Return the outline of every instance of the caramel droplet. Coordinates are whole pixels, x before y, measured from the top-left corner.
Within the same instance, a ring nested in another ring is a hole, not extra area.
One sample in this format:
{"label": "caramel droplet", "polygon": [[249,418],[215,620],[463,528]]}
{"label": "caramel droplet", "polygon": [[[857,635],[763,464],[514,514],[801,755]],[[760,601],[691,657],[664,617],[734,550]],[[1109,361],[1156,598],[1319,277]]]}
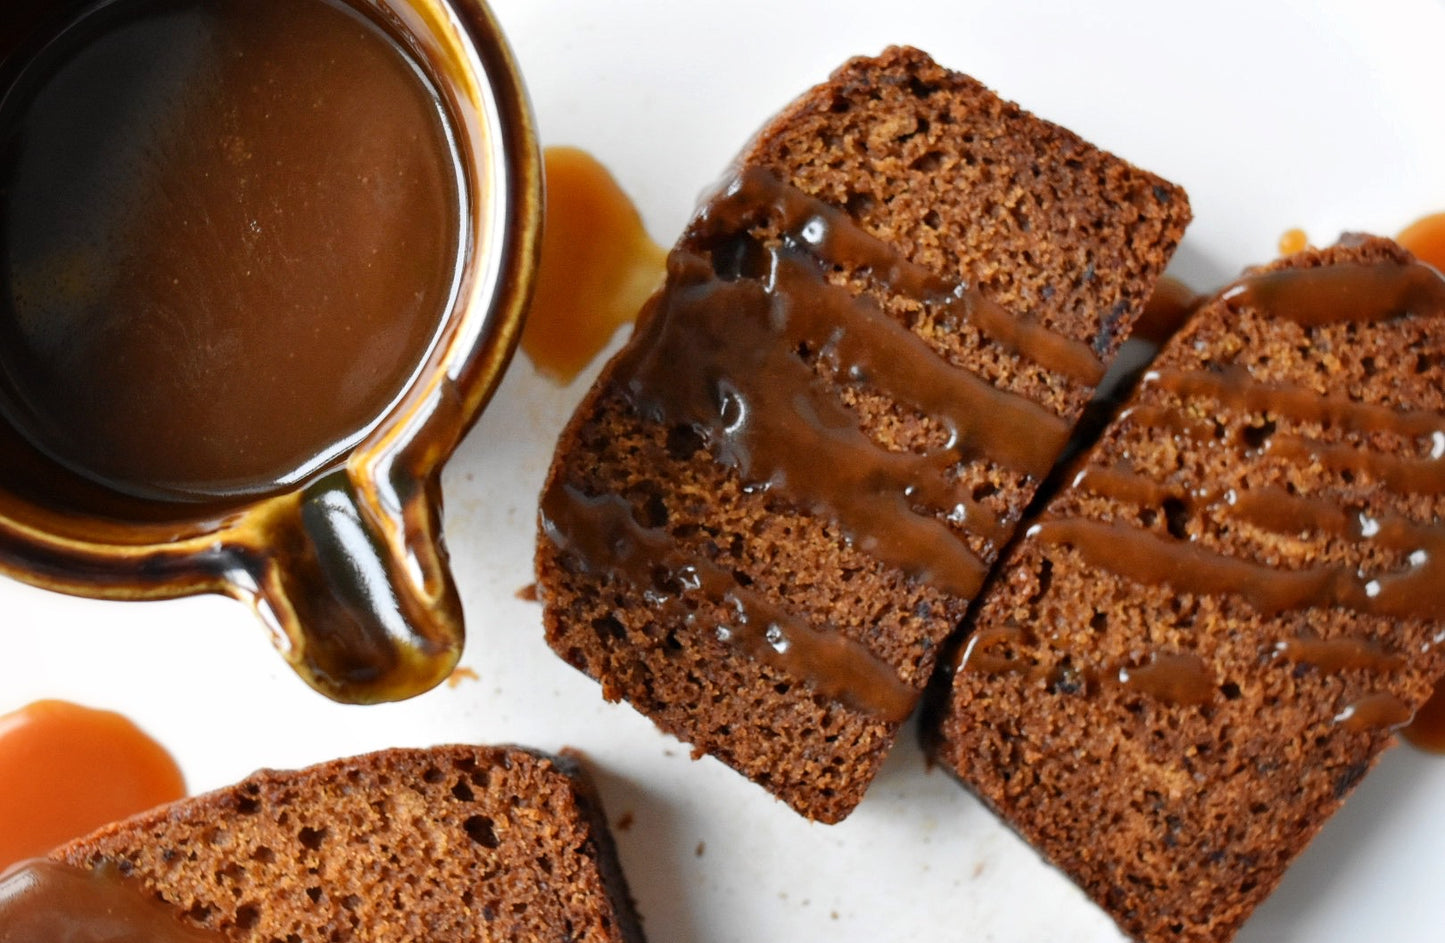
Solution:
{"label": "caramel droplet", "polygon": [[1281,256],[1289,256],[1304,251],[1309,248],[1309,240],[1304,230],[1299,228],[1292,228],[1283,233],[1280,237],[1278,243],[1278,251]]}
{"label": "caramel droplet", "polygon": [[480,677],[474,669],[467,667],[458,667],[451,672],[446,681],[448,688],[453,689],[458,687],[465,681],[479,681]]}
{"label": "caramel droplet", "polygon": [[539,371],[559,383],[568,383],[601,351],[619,327],[632,321],[649,295],[661,284],[667,252],[648,237],[636,208],[605,167],[584,150],[554,146],[545,151],[547,206],[538,278],[521,345]]}

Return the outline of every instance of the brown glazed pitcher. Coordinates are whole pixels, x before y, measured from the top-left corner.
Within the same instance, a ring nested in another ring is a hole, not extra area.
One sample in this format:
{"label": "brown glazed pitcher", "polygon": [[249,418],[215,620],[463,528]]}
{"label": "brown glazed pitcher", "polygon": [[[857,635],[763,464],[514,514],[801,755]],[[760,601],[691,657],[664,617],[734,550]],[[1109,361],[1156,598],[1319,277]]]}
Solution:
{"label": "brown glazed pitcher", "polygon": [[[430,75],[450,118],[459,154],[463,235],[457,288],[426,358],[400,396],[349,451],[287,492],[183,502],[140,498],[105,487],[47,457],[7,420],[0,417],[0,572],[37,586],[90,597],[137,600],[216,592],[248,602],[268,626],[278,649],[304,680],[332,699],[362,703],[401,699],[425,691],[450,675],[463,644],[462,614],[441,534],[440,470],[494,391],[516,345],[534,271],[540,222],[541,167],[533,124],[514,61],[489,10],[478,0],[348,0],[386,26]],[[97,0],[3,0],[0,11],[0,96],[28,37]]]}

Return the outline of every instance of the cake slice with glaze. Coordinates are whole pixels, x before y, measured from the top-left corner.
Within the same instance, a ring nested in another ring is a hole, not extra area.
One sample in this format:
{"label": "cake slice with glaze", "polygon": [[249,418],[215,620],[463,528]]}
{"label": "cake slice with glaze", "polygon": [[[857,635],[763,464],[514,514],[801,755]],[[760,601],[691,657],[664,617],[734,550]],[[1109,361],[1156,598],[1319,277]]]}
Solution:
{"label": "cake slice with glaze", "polygon": [[847,63],[763,129],[672,251],[665,288],[645,308],[632,340],[604,371],[563,433],[542,497],[537,572],[548,642],[564,659],[601,682],[606,699],[626,699],[666,730],[754,779],[809,818],[837,822],[856,805],[930,676],[938,649],[955,628],[1145,301],[1190,218],[1183,191],[1004,101],[967,76],[945,70],[915,49],[892,49]]}
{"label": "cake slice with glaze", "polygon": [[111,826],[56,851],[51,858],[77,868],[117,874],[177,910],[183,922],[235,943],[330,940],[357,943],[466,943],[498,940],[566,943],[639,943],[643,939],[595,792],[575,761],[513,748],[453,746],[421,750],[397,749],[287,772],[263,771],[230,788],[175,803]]}
{"label": "cake slice with glaze", "polygon": [[1109,912],[1130,936],[1152,943],[1228,940],[1373,764],[1445,674],[1445,460],[1445,280],[1387,240],[1357,237],[1256,270],[1204,304],[1159,355],[1132,398],[1015,548],[977,608],[950,683],[931,697],[924,724],[934,756]]}

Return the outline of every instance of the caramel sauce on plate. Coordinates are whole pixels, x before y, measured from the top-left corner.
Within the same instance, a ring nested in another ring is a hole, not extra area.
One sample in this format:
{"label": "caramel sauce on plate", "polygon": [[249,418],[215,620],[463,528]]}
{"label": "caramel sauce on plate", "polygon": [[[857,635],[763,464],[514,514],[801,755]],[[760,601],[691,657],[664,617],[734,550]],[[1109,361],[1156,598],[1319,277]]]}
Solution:
{"label": "caramel sauce on plate", "polygon": [[0,718],[0,870],[17,861],[43,854],[61,843],[83,835],[100,826],[181,797],[186,793],[182,775],[168,752],[122,715],[59,701],[40,701]]}
{"label": "caramel sauce on plate", "polygon": [[33,860],[0,876],[0,941],[7,943],[220,943],[224,936],[182,923],[178,911],[150,897],[111,870],[86,871],[45,860]]}
{"label": "caramel sauce on plate", "polygon": [[462,251],[458,157],[439,97],[419,66],[379,25],[341,0],[116,0],[81,15],[26,61],[0,106],[0,412],[51,460],[119,492],[165,501],[281,491],[335,460],[387,410],[423,362],[452,300]]}
{"label": "caramel sauce on plate", "polygon": [[520,344],[539,372],[561,383],[569,382],[598,354],[621,326],[631,323],[646,300],[661,283],[667,252],[648,237],[636,208],[604,166],[584,150],[567,147],[550,147],[545,150],[546,212],[538,276]]}
{"label": "caramel sauce on plate", "polygon": [[1396,241],[1424,262],[1434,267],[1438,270],[1445,271],[1445,213],[1438,213],[1423,217],[1410,225],[1396,237]]}

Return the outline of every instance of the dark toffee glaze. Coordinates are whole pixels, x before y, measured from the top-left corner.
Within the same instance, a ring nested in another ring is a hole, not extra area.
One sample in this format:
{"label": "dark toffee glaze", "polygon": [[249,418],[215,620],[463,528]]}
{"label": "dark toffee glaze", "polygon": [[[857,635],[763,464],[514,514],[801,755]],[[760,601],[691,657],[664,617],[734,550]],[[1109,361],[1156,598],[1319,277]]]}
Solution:
{"label": "dark toffee glaze", "polygon": [[1129,340],[1146,342],[1155,350],[1165,343],[1182,327],[1197,308],[1208,297],[1199,294],[1179,279],[1166,275],[1159,278],[1141,314],[1130,333]]}
{"label": "dark toffee glaze", "polygon": [[140,888],[124,880],[112,867],[88,871],[47,860],[27,861],[0,876],[0,939],[12,943],[220,943],[224,936],[183,922],[178,911],[145,894]]}
{"label": "dark toffee glaze", "polygon": [[1355,731],[1367,731],[1379,729],[1398,730],[1407,726],[1412,722],[1414,713],[1411,707],[1398,697],[1387,692],[1376,692],[1365,695],[1346,705],[1342,711],[1334,717],[1334,721],[1347,729]]}
{"label": "dark toffee glaze", "polygon": [[698,626],[704,617],[685,604],[694,595],[714,602],[735,615],[726,621],[710,620],[705,627],[721,641],[737,645],[757,660],[773,665],[793,677],[807,677],[821,694],[895,723],[907,718],[917,693],[900,679],[894,669],[864,646],[829,627],[817,628],[737,583],[729,572],[707,560],[683,555],[665,530],[638,525],[626,499],[611,495],[587,497],[567,485],[547,491],[542,509],[547,537],[581,560],[588,571],[644,587],[650,608],[668,619]]}
{"label": "dark toffee glaze", "polygon": [[1418,710],[1410,723],[1402,729],[1401,735],[1414,746],[1436,754],[1445,754],[1445,686],[1437,682],[1437,687],[1431,698]]}
{"label": "dark toffee glaze", "polygon": [[28,61],[0,105],[0,410],[27,439],[61,466],[121,492],[164,501],[274,493],[334,461],[393,403],[422,363],[452,302],[461,249],[459,160],[438,94],[409,54],[369,18],[336,0],[118,0],[83,14]]}
{"label": "dark toffee glaze", "polygon": [[1140,664],[1122,663],[1104,666],[1074,665],[1071,659],[1060,665],[1044,664],[1034,660],[1014,657],[1007,653],[1012,647],[1032,646],[1032,640],[1024,630],[1014,625],[981,629],[970,636],[958,659],[955,670],[992,675],[1017,675],[1061,693],[1085,695],[1111,686],[1128,694],[1139,694],[1164,703],[1195,706],[1211,703],[1218,695],[1217,682],[1205,661],[1192,653],[1155,652]]}
{"label": "dark toffee glaze", "polygon": [[[1128,504],[1153,507],[1171,499],[1196,512],[1207,507],[1220,518],[1286,536],[1308,533],[1355,542],[1375,541],[1405,562],[1384,572],[1361,572],[1355,565],[1322,565],[1290,570],[1214,551],[1185,535],[1159,535],[1120,521],[1046,517],[1029,529],[1028,538],[1045,544],[1070,546],[1089,565],[1147,586],[1167,586],[1182,594],[1240,596],[1266,616],[1307,609],[1337,607],[1397,619],[1445,620],[1445,526],[1386,515],[1371,518],[1319,499],[1267,487],[1248,492],[1185,494],[1131,472],[1094,466],[1079,472],[1072,487]],[[1255,383],[1241,368],[1210,371],[1155,370],[1144,376],[1143,390],[1152,385],[1184,400],[1206,399],[1234,412],[1260,412],[1297,422],[1322,424],[1361,436],[1386,432],[1420,444],[1429,457],[1407,458],[1274,433],[1255,443],[1223,442],[1219,446],[1251,453],[1315,460],[1332,469],[1361,471],[1391,488],[1433,495],[1441,492],[1445,418],[1430,412],[1396,410],[1296,388]],[[1308,328],[1348,321],[1373,323],[1399,317],[1445,316],[1445,280],[1422,264],[1383,263],[1284,270],[1246,277],[1223,294],[1227,303],[1265,311]],[[1404,665],[1404,658],[1369,639],[1300,637],[1276,640],[1274,656],[1330,672],[1359,671],[1385,676]],[[1411,720],[1411,708],[1393,694],[1376,691],[1343,706],[1334,721],[1351,730],[1397,729]],[[1212,432],[1170,408],[1146,403],[1127,410],[1120,420],[1188,436],[1199,447],[1211,447]],[[961,668],[998,668],[983,661],[973,666],[965,654]]]}
{"label": "dark toffee glaze", "polygon": [[1422,264],[1378,263],[1345,263],[1316,268],[1289,268],[1252,275],[1240,280],[1222,294],[1225,301],[1234,306],[1269,311],[1275,318],[1286,319],[1307,328],[1342,322],[1373,323],[1424,312],[1439,311],[1445,303],[1445,285],[1436,271]]}
{"label": "dark toffee glaze", "polygon": [[[1055,334],[1036,321],[1011,314],[977,292],[916,265],[854,223],[846,214],[754,168],[742,171],[702,211],[669,261],[668,283],[643,314],[633,339],[614,365],[612,381],[647,422],[692,428],[716,461],[736,471],[746,489],[769,492],[796,507],[834,522],[868,554],[918,580],[965,599],[977,594],[988,567],[966,544],[961,533],[971,533],[996,548],[1007,538],[1013,523],[998,520],[957,485],[957,465],[980,456],[1036,480],[1047,474],[1070,433],[1065,420],[1024,397],[1003,391],[947,361],[871,299],[829,282],[829,272],[846,269],[893,293],[935,308],[947,323],[972,323],[993,342],[1074,382],[1096,384],[1104,367],[1088,346]],[[652,572],[691,573],[692,590],[718,605],[740,606],[751,629],[726,635],[751,655],[776,664],[822,693],[894,721],[904,718],[918,696],[909,685],[879,677],[875,658],[861,645],[821,641],[837,636],[736,587],[730,573],[712,573],[704,561],[685,559],[665,531],[639,528],[624,505],[575,493],[556,481],[542,501],[543,532],[584,571],[654,589]],[[819,372],[843,384],[862,384],[943,424],[949,436],[946,446],[924,454],[888,451],[861,431],[857,416],[829,391]],[[759,625],[776,629],[771,640],[758,634]]]}
{"label": "dark toffee glaze", "polygon": [[747,231],[751,227],[771,223],[791,242],[823,262],[845,265],[856,271],[866,271],[876,282],[913,299],[944,306],[955,323],[970,322],[1011,352],[1085,385],[1097,385],[1106,369],[1090,346],[1053,332],[1029,316],[1014,314],[965,284],[944,277],[908,260],[890,245],[870,235],[841,210],[782,183],[766,168],[745,168],[702,211],[689,229],[689,239],[715,245]]}

